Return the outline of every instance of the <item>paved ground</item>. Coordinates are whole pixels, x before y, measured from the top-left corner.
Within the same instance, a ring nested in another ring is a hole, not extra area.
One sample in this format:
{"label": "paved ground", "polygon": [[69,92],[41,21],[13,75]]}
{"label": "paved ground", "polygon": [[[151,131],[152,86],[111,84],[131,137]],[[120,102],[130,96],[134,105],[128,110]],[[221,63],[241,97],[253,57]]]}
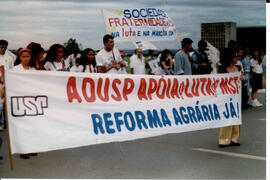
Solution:
{"label": "paved ground", "polygon": [[[12,172],[9,168],[7,145],[5,140],[1,152],[5,159],[0,162],[0,177],[7,178],[104,178],[155,178],[200,179],[265,179],[266,175],[266,109],[265,105],[262,107],[252,108],[243,111],[243,123],[241,131],[241,147],[235,147],[219,148],[217,145],[219,129],[213,129],[184,133],[165,135],[157,137],[119,143],[111,143],[49,152],[45,153],[41,153],[36,157],[26,160],[20,159],[18,155],[14,155],[15,168]],[[1,137],[6,138],[5,132],[0,132]],[[262,103],[264,94],[260,94],[260,100]]]}

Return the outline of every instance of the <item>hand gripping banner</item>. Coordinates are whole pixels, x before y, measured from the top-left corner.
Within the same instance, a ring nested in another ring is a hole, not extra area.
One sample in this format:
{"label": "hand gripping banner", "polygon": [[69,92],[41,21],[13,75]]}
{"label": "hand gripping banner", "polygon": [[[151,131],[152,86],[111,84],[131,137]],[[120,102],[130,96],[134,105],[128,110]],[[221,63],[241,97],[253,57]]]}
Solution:
{"label": "hand gripping banner", "polygon": [[178,133],[241,124],[241,82],[239,78],[240,73],[188,76],[165,76],[106,74],[36,71],[17,72],[9,70],[5,72],[6,80],[6,94],[11,146],[12,153],[24,153],[39,152],[97,144],[138,139],[173,133]]}

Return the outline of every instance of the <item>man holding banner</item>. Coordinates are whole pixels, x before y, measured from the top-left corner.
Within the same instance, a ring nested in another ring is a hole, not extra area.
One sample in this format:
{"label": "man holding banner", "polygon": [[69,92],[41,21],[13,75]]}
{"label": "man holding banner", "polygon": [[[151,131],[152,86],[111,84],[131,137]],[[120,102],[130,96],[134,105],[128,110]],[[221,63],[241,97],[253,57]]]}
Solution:
{"label": "man holding banner", "polygon": [[126,62],[122,61],[122,59],[120,53],[118,49],[114,48],[114,41],[112,36],[108,34],[105,34],[103,38],[104,48],[100,51],[99,52],[96,57],[97,67],[97,72],[100,73],[105,73],[118,74],[119,71],[121,67],[125,67],[127,66]]}

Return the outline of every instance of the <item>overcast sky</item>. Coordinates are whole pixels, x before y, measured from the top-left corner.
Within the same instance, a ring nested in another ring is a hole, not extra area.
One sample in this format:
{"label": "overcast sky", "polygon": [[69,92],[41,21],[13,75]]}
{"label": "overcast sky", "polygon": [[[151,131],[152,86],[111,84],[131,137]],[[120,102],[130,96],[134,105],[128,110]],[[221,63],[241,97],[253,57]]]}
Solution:
{"label": "overcast sky", "polygon": [[[236,22],[238,27],[249,26],[266,26],[266,13],[264,0],[256,1],[216,1],[194,0],[101,0],[16,0],[0,0],[0,39],[5,39],[9,41],[9,49],[16,49],[20,47],[24,47],[29,43],[33,41],[41,44],[46,49],[55,43],[64,43],[70,38],[74,38],[86,48],[100,49],[103,47],[102,38],[105,33],[105,25],[103,17],[101,13],[101,9],[119,9],[130,8],[153,7],[165,10],[172,19],[182,38],[190,37],[196,45],[201,36],[200,29],[201,23],[212,22],[218,22],[231,21]],[[176,49],[180,47],[180,41],[171,41],[169,42],[153,42],[158,48],[165,48]],[[123,49],[135,48],[131,43],[117,43],[116,47]]]}

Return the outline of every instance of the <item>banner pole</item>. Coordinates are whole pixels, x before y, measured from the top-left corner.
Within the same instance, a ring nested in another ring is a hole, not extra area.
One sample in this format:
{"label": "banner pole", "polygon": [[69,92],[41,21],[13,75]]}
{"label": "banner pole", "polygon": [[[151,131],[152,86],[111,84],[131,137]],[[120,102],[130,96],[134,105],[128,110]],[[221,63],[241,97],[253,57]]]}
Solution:
{"label": "banner pole", "polygon": [[8,145],[9,156],[10,164],[10,169],[12,170],[14,169],[13,162],[13,157],[11,153],[11,146],[10,141],[9,128],[8,117],[7,110],[7,106],[6,91],[5,75],[5,71],[4,66],[0,66],[0,70],[2,74],[4,87],[4,99],[5,113],[6,127],[7,131]]}

